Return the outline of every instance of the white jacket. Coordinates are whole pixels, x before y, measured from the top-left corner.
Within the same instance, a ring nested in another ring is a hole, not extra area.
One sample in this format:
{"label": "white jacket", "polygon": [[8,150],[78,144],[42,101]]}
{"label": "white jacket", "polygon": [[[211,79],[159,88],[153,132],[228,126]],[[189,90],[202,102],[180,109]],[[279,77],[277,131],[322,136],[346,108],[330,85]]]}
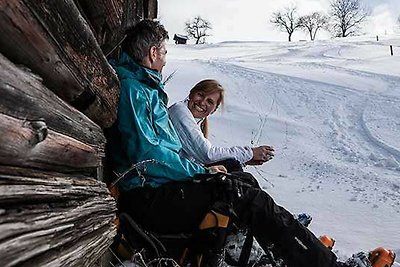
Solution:
{"label": "white jacket", "polygon": [[247,146],[220,147],[212,145],[209,140],[204,137],[199,125],[188,108],[187,101],[182,102],[177,102],[169,108],[169,116],[176,130],[182,144],[182,150],[181,155],[198,163],[206,164],[230,158],[234,158],[241,163],[244,163],[252,159],[253,155],[252,149]]}

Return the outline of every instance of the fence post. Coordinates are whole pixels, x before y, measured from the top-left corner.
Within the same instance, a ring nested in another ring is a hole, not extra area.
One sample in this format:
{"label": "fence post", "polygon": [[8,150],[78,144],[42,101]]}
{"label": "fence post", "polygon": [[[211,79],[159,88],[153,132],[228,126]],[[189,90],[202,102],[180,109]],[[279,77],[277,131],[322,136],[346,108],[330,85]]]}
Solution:
{"label": "fence post", "polygon": [[393,46],[391,44],[390,47],[391,56],[393,56]]}

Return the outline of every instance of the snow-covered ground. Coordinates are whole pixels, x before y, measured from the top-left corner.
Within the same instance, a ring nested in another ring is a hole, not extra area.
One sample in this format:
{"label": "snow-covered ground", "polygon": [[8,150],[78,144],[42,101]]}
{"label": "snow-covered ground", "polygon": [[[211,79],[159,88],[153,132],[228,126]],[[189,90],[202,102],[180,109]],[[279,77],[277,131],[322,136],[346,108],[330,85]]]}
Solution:
{"label": "snow-covered ground", "polygon": [[[295,213],[306,212],[314,216],[310,228],[317,235],[328,234],[336,239],[335,249],[340,258],[344,258],[360,250],[369,250],[381,245],[394,250],[400,256],[400,36],[384,37],[378,42],[372,37],[363,37],[311,42],[226,42],[202,46],[168,45],[168,63],[164,71],[164,77],[177,70],[165,87],[170,96],[170,103],[183,99],[194,84],[202,79],[211,78],[219,80],[226,89],[226,100],[222,112],[216,112],[210,119],[211,141],[220,145],[257,145],[266,144],[275,146],[276,154],[274,159],[260,167],[247,167],[247,171],[253,173],[261,183],[264,189],[274,197],[278,203]],[[389,45],[393,45],[394,56],[390,56]]]}

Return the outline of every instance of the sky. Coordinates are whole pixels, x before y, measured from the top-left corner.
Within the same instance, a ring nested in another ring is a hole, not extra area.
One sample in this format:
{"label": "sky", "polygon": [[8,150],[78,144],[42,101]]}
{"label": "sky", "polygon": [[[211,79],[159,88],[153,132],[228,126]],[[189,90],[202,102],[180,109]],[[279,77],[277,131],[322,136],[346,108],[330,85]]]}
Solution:
{"label": "sky", "polygon": [[[296,5],[300,16],[313,11],[327,11],[329,7],[329,0],[257,0],[206,0],[198,1],[176,0],[159,0],[159,18],[169,32],[172,40],[174,33],[185,34],[184,27],[186,21],[198,15],[208,20],[212,24],[213,28],[211,32],[212,36],[208,37],[207,42],[212,43],[226,41],[235,41],[239,40],[248,41],[280,41],[287,40],[287,33],[281,32],[273,28],[269,20],[272,13],[289,5]],[[395,30],[396,22],[397,18],[400,14],[400,0],[364,0],[363,4],[368,7],[371,12],[371,16],[365,25],[363,30],[365,34],[378,35],[392,34]],[[307,39],[308,35],[300,31],[296,31],[293,36],[293,41]],[[325,39],[330,38],[330,34],[326,32],[319,32],[316,39]]]}

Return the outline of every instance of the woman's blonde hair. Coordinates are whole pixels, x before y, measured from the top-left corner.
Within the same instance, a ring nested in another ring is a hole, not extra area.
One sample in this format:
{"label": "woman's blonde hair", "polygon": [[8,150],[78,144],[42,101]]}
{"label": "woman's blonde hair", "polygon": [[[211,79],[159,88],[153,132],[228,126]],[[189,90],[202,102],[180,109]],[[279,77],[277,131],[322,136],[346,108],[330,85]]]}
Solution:
{"label": "woman's blonde hair", "polygon": [[[224,89],[221,84],[217,81],[212,79],[206,79],[199,82],[190,90],[189,99],[195,94],[199,92],[201,92],[205,94],[205,96],[212,94],[216,92],[220,93],[220,96],[217,102],[216,108],[217,110],[220,105],[223,105],[224,99]],[[205,137],[208,138],[208,119],[206,116],[201,123],[200,127]]]}

